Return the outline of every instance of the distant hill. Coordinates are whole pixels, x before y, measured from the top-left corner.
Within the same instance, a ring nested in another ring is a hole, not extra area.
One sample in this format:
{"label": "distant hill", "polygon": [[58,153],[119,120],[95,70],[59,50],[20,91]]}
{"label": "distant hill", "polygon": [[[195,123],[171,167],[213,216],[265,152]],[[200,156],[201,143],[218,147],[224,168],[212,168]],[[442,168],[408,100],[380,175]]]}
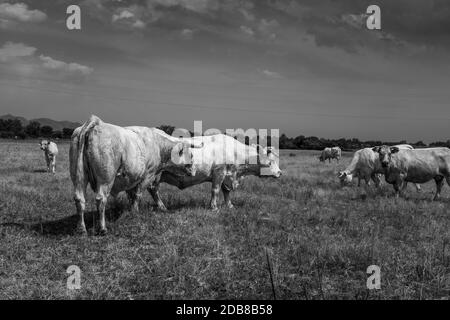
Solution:
{"label": "distant hill", "polygon": [[16,119],[21,121],[22,125],[22,126],[26,126],[30,121],[34,121],[38,122],[42,126],[50,126],[52,127],[54,131],[60,131],[64,128],[68,128],[75,129],[75,128],[80,126],[81,124],[76,122],[66,121],[59,121],[47,118],[41,118],[28,120],[25,118],[8,114],[6,115],[0,116],[0,119],[6,120],[11,119]]}
{"label": "distant hill", "polygon": [[29,120],[38,122],[43,126],[51,126],[54,130],[55,131],[59,131],[63,129],[64,128],[69,128],[74,129],[80,126],[81,124],[76,122],[64,121],[60,121],[54,120],[47,118],[40,118],[36,119]]}
{"label": "distant hill", "polygon": [[15,116],[10,114],[5,114],[7,115],[0,116],[0,119],[5,120],[20,120],[22,124],[22,126],[26,126],[29,122],[28,120],[22,117]]}

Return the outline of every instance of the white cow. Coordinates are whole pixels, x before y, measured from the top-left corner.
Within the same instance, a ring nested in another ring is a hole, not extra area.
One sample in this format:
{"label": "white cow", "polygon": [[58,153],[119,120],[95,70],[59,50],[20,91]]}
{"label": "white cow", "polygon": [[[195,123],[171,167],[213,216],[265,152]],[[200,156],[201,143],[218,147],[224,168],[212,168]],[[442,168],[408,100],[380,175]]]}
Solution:
{"label": "white cow", "polygon": [[56,143],[47,140],[43,140],[39,143],[40,149],[44,151],[47,167],[47,171],[50,172],[55,173],[56,161],[56,157],[58,154],[58,149]]}
{"label": "white cow", "polygon": [[338,163],[339,161],[340,160],[342,151],[341,151],[340,147],[334,147],[330,148],[326,147],[322,152],[319,158],[320,161],[323,162],[327,160],[328,159],[330,164],[331,160],[332,159],[336,159]]}
{"label": "white cow", "polygon": [[[370,180],[372,180],[377,188],[381,185],[381,176],[384,172],[378,154],[371,149],[373,148],[364,148],[356,151],[349,166],[344,171],[340,171],[338,175],[342,186],[352,181],[353,177],[358,177],[358,188],[361,184],[361,180],[365,180],[366,185],[370,185]],[[413,147],[407,144],[395,145],[399,149],[411,150]],[[420,191],[421,189],[419,184],[415,184],[417,191]],[[406,189],[407,184],[402,187]]]}
{"label": "white cow", "polygon": [[434,179],[436,183],[436,192],[433,200],[439,199],[441,190],[445,179],[450,186],[450,149],[445,147],[438,148],[418,149],[409,150],[396,147],[383,146],[373,147],[373,151],[378,153],[381,164],[384,170],[385,178],[388,183],[393,184],[396,197],[398,197],[402,188],[407,182],[420,183],[424,183]]}
{"label": "white cow", "polygon": [[[205,182],[212,182],[210,208],[218,211],[217,198],[221,189],[224,196],[225,203],[228,208],[233,208],[230,198],[230,192],[235,189],[238,185],[239,180],[248,175],[254,175],[260,177],[274,177],[279,178],[282,173],[278,165],[278,155],[272,147],[265,148],[255,145],[248,146],[227,135],[221,134],[208,136],[199,137],[195,137],[190,141],[197,142],[203,141],[204,145],[203,149],[192,149],[193,156],[193,164],[196,168],[196,176],[190,176],[164,171],[159,182],[164,182],[175,186],[182,189]],[[160,209],[165,210],[165,207],[161,200],[158,192],[159,184],[157,183],[150,192],[153,196],[155,201]]]}
{"label": "white cow", "polygon": [[381,182],[380,177],[383,172],[383,170],[379,161],[378,156],[371,148],[364,148],[356,151],[350,163],[344,171],[340,171],[338,175],[342,186],[352,181],[353,177],[358,177],[358,187],[361,185],[361,179],[365,181],[368,186],[370,183],[370,179],[372,179],[376,186],[379,187]]}
{"label": "white cow", "polygon": [[105,206],[109,195],[115,196],[122,191],[126,191],[131,200],[133,209],[138,210],[138,201],[141,195],[141,191],[148,187],[161,174],[162,170],[178,172],[188,175],[195,175],[195,168],[191,164],[192,156],[189,147],[201,147],[201,145],[183,141],[180,139],[169,136],[159,129],[143,127],[121,127],[106,123],[95,116],[91,116],[89,120],[81,127],[76,128],[73,134],[70,147],[70,172],[75,191],[74,199],[80,218],[78,226],[78,231],[83,234],[87,233],[84,221],[85,199],[86,188],[89,183],[96,195],[97,210],[100,217],[100,234],[106,234],[105,213]]}

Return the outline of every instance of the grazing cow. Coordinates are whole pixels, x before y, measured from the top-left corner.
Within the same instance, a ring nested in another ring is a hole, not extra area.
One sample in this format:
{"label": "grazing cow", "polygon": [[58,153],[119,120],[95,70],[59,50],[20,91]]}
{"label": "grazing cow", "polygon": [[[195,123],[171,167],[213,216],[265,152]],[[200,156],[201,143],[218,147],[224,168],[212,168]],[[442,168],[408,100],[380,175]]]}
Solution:
{"label": "grazing cow", "polygon": [[133,210],[138,210],[138,201],[141,195],[141,191],[148,187],[163,170],[183,173],[189,176],[195,174],[195,168],[191,164],[192,156],[189,147],[201,147],[201,145],[183,141],[180,139],[169,136],[162,131],[154,128],[138,127],[121,127],[104,122],[96,116],[92,116],[83,126],[76,129],[72,136],[70,148],[70,172],[75,191],[74,200],[80,217],[78,227],[79,233],[86,234],[86,229],[84,221],[85,195],[87,184],[91,186],[96,195],[97,210],[100,217],[100,234],[106,234],[105,215],[105,206],[109,195],[115,196],[122,191],[126,191],[130,199]]}
{"label": "grazing cow", "polygon": [[[344,171],[340,171],[338,175],[342,187],[346,184],[351,182],[354,176],[358,178],[358,187],[360,186],[362,178],[366,183],[366,185],[370,185],[370,180],[371,178],[377,188],[381,185],[381,176],[384,172],[384,171],[379,160],[378,154],[373,151],[372,148],[366,148],[356,151],[350,164]],[[394,146],[400,149],[413,149],[411,145],[404,144]],[[417,191],[420,192],[421,188],[419,184],[415,184]],[[404,188],[408,187],[406,183],[403,187]]]}
{"label": "grazing cow", "polygon": [[47,167],[47,171],[50,172],[55,173],[56,161],[56,157],[58,154],[58,149],[56,143],[47,140],[43,140],[39,143],[40,149],[44,151]]}
{"label": "grazing cow", "polygon": [[450,186],[450,149],[445,147],[438,148],[418,149],[409,150],[396,147],[383,146],[373,147],[373,151],[379,153],[379,159],[384,170],[385,178],[388,183],[393,184],[396,196],[398,197],[402,188],[407,182],[420,183],[424,183],[434,179],[436,183],[436,192],[433,200],[439,199],[444,177]]}
{"label": "grazing cow", "polygon": [[[282,172],[278,166],[278,155],[272,147],[265,148],[255,145],[248,146],[227,135],[221,134],[208,136],[199,137],[195,137],[190,141],[203,141],[204,145],[203,149],[193,149],[193,164],[196,168],[196,176],[191,176],[165,171],[162,173],[160,181],[170,184],[182,189],[205,182],[212,182],[210,206],[214,211],[218,210],[217,202],[217,198],[221,189],[224,196],[225,205],[229,208],[233,208],[230,198],[230,192],[236,188],[243,177],[249,175],[254,175],[260,177],[274,177],[279,178]],[[156,184],[152,193],[155,201],[160,209],[165,209],[158,192],[159,185]]]}
{"label": "grazing cow", "polygon": [[341,158],[341,154],[342,152],[340,148],[341,147],[334,147],[330,148],[326,147],[322,152],[319,158],[320,161],[323,162],[328,159],[330,164],[331,160],[332,159],[336,159],[338,163],[340,158]]}
{"label": "grazing cow", "polygon": [[358,188],[361,183],[362,178],[368,186],[370,183],[370,179],[372,179],[376,186],[379,187],[381,182],[380,177],[383,172],[382,168],[377,155],[371,148],[365,148],[360,150],[356,151],[349,165],[344,171],[340,171],[338,175],[342,186],[346,183],[350,183],[354,177],[358,177]]}

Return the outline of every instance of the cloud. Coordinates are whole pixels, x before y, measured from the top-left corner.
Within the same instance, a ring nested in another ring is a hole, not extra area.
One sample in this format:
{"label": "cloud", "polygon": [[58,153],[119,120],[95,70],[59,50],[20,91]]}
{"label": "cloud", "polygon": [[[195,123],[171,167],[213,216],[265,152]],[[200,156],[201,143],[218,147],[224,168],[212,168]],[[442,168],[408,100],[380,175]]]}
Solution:
{"label": "cloud", "polygon": [[112,16],[112,23],[120,27],[136,29],[144,29],[147,24],[143,20],[147,21],[152,22],[156,21],[159,17],[156,13],[148,10],[144,7],[136,5],[131,5],[133,6],[122,8],[118,8]]}
{"label": "cloud", "polygon": [[264,70],[258,70],[259,72],[268,78],[275,79],[281,79],[282,77],[280,73],[272,71],[266,69]]}
{"label": "cloud", "polygon": [[199,13],[206,13],[211,10],[217,10],[219,7],[219,0],[148,0],[147,2],[149,6],[175,7],[176,6],[181,7],[185,9]]}
{"label": "cloud", "polygon": [[191,40],[193,37],[194,31],[190,29],[186,29],[188,28],[184,29],[180,32],[180,34],[182,39],[187,40]]}
{"label": "cloud", "polygon": [[270,39],[274,39],[276,38],[276,34],[275,32],[279,25],[278,21],[274,19],[272,20],[261,19],[261,20],[258,25],[258,29],[261,34],[265,37]]}
{"label": "cloud", "polygon": [[46,20],[47,16],[44,12],[37,10],[30,10],[26,4],[22,3],[11,4],[9,3],[2,3],[0,6],[0,21],[6,22],[15,21],[23,22],[38,23]]}
{"label": "cloud", "polygon": [[125,9],[118,14],[113,14],[112,18],[112,22],[115,22],[122,19],[126,19],[133,18],[135,15],[131,12]]}
{"label": "cloud", "polygon": [[359,29],[365,27],[368,15],[366,14],[345,14],[341,16],[342,21],[352,27]]}
{"label": "cloud", "polygon": [[255,18],[254,14],[250,13],[249,11],[244,8],[242,8],[238,10],[243,16],[247,21],[252,22],[256,19]]}
{"label": "cloud", "polygon": [[139,19],[135,21],[131,26],[134,28],[138,29],[142,29],[146,27],[146,24],[141,20]]}
{"label": "cloud", "polygon": [[0,60],[1,62],[5,62],[11,59],[11,58],[15,58],[26,57],[34,55],[34,54],[37,49],[33,47],[25,45],[26,44],[21,43],[17,43],[7,42],[0,49]]}
{"label": "cloud", "polygon": [[249,27],[242,25],[241,27],[240,25],[240,30],[245,34],[248,36],[253,37],[255,34],[255,32]]}
{"label": "cloud", "polygon": [[40,55],[39,58],[42,62],[42,67],[52,70],[61,71],[69,74],[87,76],[93,72],[93,68],[88,67],[77,63],[68,63],[54,59],[48,56]]}

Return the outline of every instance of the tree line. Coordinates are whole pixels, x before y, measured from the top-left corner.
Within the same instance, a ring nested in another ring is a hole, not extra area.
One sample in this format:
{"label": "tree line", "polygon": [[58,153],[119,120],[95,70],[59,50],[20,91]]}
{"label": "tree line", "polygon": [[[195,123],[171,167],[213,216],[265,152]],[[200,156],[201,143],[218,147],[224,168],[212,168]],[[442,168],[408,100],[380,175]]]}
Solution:
{"label": "tree line", "polygon": [[351,151],[374,146],[385,145],[410,144],[415,148],[438,147],[450,147],[450,140],[444,141],[438,141],[427,144],[422,141],[418,141],[414,143],[407,142],[406,140],[396,141],[387,141],[375,140],[361,141],[357,138],[347,139],[343,138],[337,139],[326,139],[313,136],[306,137],[302,135],[292,138],[288,137],[284,134],[280,135],[279,145],[280,149],[297,149],[318,150],[322,150],[327,147],[339,146],[343,150]]}
{"label": "tree line", "polygon": [[[427,144],[422,141],[418,141],[414,143],[409,143],[405,140],[389,142],[385,141],[377,140],[361,141],[357,138],[347,139],[343,138],[337,139],[330,139],[320,138],[313,136],[305,136],[301,135],[294,138],[289,137],[285,134],[282,134],[279,139],[279,149],[293,149],[316,150],[322,150],[327,147],[339,146],[342,150],[347,151],[359,150],[359,149],[381,145],[411,144],[415,148],[438,147],[450,147],[450,140],[444,141],[438,141]],[[171,136],[175,128],[174,126],[166,125],[161,125],[159,128]],[[257,137],[258,143],[271,145],[270,138],[268,135],[267,141],[263,141]],[[249,144],[249,140],[247,136],[244,143]],[[192,137],[194,135],[190,132]]]}
{"label": "tree line", "polygon": [[[411,144],[414,148],[435,147],[450,147],[450,140],[445,141],[438,141],[426,144],[422,141],[418,141],[414,143],[409,143],[405,140],[394,142],[389,142],[377,140],[361,141],[357,138],[347,139],[343,138],[337,139],[330,139],[320,138],[313,136],[305,136],[301,135],[294,138],[290,137],[283,133],[279,139],[279,149],[295,149],[322,150],[327,147],[339,146],[341,149],[350,151],[380,145]],[[39,122],[33,121],[29,122],[26,126],[23,126],[21,121],[17,119],[0,119],[0,138],[10,138],[21,139],[42,137],[56,139],[70,139],[74,129],[70,128],[64,128],[61,130],[55,130],[50,126],[46,125],[42,126]],[[172,136],[175,126],[165,125],[157,127]],[[268,137],[267,145],[270,145],[270,136]],[[244,142],[249,143],[248,137]],[[263,142],[258,139],[259,143]]]}
{"label": "tree line", "polygon": [[55,130],[50,126],[46,125],[42,126],[39,122],[33,121],[29,122],[26,126],[23,126],[21,121],[17,119],[0,119],[0,138],[11,138],[18,139],[35,138],[42,137],[56,139],[70,139],[74,129],[70,128],[64,128],[61,130]]}

